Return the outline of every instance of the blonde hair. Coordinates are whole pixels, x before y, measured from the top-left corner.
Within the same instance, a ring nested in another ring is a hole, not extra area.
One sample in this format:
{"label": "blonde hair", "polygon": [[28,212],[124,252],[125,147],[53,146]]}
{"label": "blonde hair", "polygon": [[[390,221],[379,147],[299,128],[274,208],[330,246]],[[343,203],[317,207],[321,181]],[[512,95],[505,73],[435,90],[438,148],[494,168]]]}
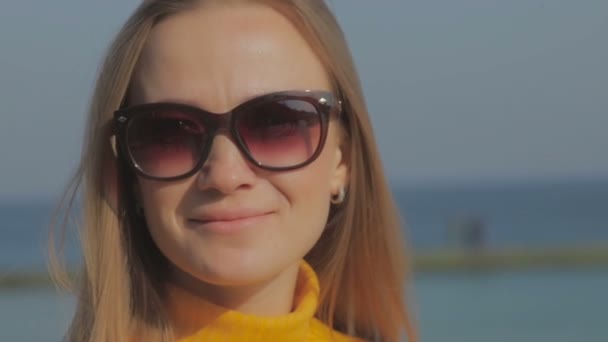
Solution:
{"label": "blonde hair", "polygon": [[[305,258],[318,274],[322,288],[317,318],[335,329],[367,340],[396,341],[406,335],[410,341],[418,341],[406,301],[407,285],[410,271],[399,216],[383,171],[361,87],[345,38],[334,16],[323,0],[255,0],[271,6],[291,20],[319,55],[343,101],[344,146],[350,169],[348,195],[343,204],[332,209],[324,234]],[[78,284],[76,312],[67,336],[67,341],[126,341],[136,336],[142,340],[169,341],[174,338],[162,304],[162,267],[149,267],[164,261],[142,222],[134,214],[132,192],[127,187],[133,175],[116,161],[109,141],[108,121],[127,95],[132,74],[151,29],[162,18],[187,10],[202,2],[191,0],[146,0],[136,10],[116,37],[101,68],[90,108],[81,163],[61,205],[65,213],[69,212],[82,184],[82,248],[84,263]],[[51,267],[59,282],[67,279],[55,254],[54,237],[51,241]],[[113,166],[118,168],[119,187],[113,190],[106,182]],[[107,202],[114,190],[119,198],[116,209]]]}

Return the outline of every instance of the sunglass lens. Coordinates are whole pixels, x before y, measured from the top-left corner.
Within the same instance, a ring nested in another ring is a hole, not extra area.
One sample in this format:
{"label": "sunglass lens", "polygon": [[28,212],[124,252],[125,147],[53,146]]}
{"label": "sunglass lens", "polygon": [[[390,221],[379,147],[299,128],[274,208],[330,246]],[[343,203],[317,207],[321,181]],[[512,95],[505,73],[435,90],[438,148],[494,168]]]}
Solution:
{"label": "sunglass lens", "polygon": [[128,149],[137,168],[149,175],[155,177],[176,177],[191,171],[197,164],[201,155],[206,135],[206,131],[204,126],[186,114],[175,111],[164,110],[153,113],[148,113],[138,116],[130,121],[127,132]]}
{"label": "sunglass lens", "polygon": [[316,151],[319,145],[321,137],[321,117],[315,106],[308,101],[295,99],[283,99],[260,104],[240,114],[236,123],[236,128],[241,139],[249,153],[258,163],[270,167],[289,167],[299,165],[309,160]]}

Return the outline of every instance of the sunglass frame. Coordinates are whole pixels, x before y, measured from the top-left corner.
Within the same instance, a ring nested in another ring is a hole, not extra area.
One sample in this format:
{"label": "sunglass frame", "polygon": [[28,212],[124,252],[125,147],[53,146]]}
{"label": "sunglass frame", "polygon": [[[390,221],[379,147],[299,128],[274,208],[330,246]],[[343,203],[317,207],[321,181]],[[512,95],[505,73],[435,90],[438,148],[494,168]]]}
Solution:
{"label": "sunglass frame", "polygon": [[[117,151],[135,173],[145,178],[156,180],[169,181],[187,178],[193,175],[201,169],[206,161],[216,135],[223,130],[227,132],[242,154],[249,162],[261,169],[271,171],[287,171],[305,167],[317,159],[324,147],[327,137],[329,125],[329,120],[332,114],[340,114],[342,110],[342,102],[336,99],[332,92],[320,90],[297,90],[293,91],[284,91],[265,94],[246,101],[226,113],[215,113],[207,111],[201,108],[186,104],[169,102],[148,103],[125,107],[115,111],[113,118],[113,129],[116,137]],[[256,160],[251,154],[237,129],[237,123],[240,113],[246,113],[248,109],[264,103],[282,100],[298,100],[305,101],[314,106],[320,116],[320,136],[318,145],[313,154],[305,161],[294,165],[277,167],[264,164]],[[128,128],[131,121],[139,116],[168,108],[179,111],[185,114],[193,115],[210,127],[208,141],[212,142],[205,145],[201,152],[198,160],[190,171],[172,177],[160,177],[149,174],[138,165],[128,146]]]}

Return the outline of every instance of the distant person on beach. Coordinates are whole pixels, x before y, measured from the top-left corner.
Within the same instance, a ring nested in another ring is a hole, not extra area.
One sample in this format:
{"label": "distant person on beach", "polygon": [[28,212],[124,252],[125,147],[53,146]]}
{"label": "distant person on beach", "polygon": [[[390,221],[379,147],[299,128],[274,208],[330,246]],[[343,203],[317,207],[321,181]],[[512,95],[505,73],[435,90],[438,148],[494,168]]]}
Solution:
{"label": "distant person on beach", "polygon": [[448,234],[449,240],[453,243],[455,243],[458,248],[463,248],[467,251],[472,252],[480,252],[485,250],[486,246],[486,242],[487,228],[485,223],[481,217],[473,215],[474,216],[467,216],[456,219],[448,227]]}
{"label": "distant person on beach", "polygon": [[68,191],[67,210],[78,193],[83,210],[82,235],[84,263],[76,294],[77,308],[66,341],[385,341],[418,340],[406,302],[409,271],[399,217],[382,170],[362,90],[347,44],[335,18],[322,0],[203,1],[147,0],[140,5],[116,37],[101,68],[90,107],[84,153],[75,181]]}

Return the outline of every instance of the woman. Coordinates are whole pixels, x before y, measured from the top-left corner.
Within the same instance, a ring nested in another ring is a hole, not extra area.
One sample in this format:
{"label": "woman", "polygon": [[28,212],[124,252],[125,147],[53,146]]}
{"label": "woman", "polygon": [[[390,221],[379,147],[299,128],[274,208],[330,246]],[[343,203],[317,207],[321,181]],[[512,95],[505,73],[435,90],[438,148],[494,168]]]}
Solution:
{"label": "woman", "polygon": [[189,1],[151,0],[143,2],[119,33],[101,69],[91,107],[82,162],[70,194],[73,199],[79,184],[83,184],[84,223],[83,240],[84,265],[75,316],[68,334],[69,341],[208,341],[345,341],[357,339],[399,341],[405,333],[411,341],[416,339],[405,302],[407,268],[399,220],[382,170],[358,78],[344,38],[335,19],[323,1]]}

